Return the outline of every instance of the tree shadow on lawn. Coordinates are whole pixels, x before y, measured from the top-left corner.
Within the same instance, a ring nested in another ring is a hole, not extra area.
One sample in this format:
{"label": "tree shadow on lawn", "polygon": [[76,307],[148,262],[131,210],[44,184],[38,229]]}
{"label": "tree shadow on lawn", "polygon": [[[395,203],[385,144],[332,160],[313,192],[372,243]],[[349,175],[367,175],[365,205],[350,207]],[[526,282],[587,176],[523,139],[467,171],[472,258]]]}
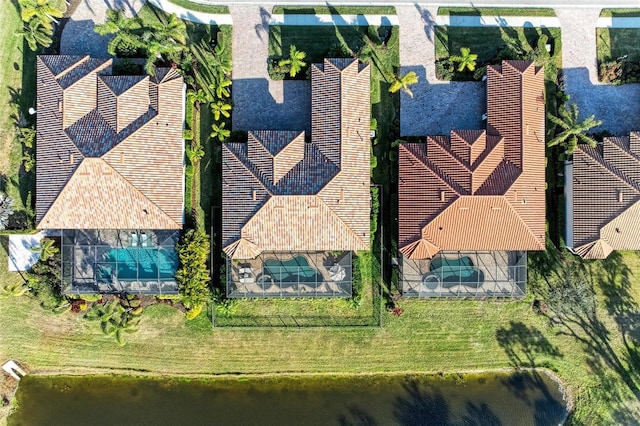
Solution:
{"label": "tree shadow on lawn", "polygon": [[[534,290],[546,301],[553,314],[546,313],[552,326],[558,327],[557,335],[570,336],[581,344],[585,354],[588,367],[596,382],[595,389],[590,396],[591,399],[605,401],[610,411],[618,418],[633,418],[635,408],[629,408],[627,403],[631,400],[638,403],[640,392],[637,382],[638,378],[637,368],[639,355],[634,341],[638,335],[638,329],[635,323],[640,318],[637,305],[630,292],[630,269],[624,264],[621,254],[613,252],[600,266],[598,261],[578,261],[559,255],[559,262],[551,274],[545,277],[546,287],[542,285]],[[599,283],[603,291],[605,307],[614,318],[621,330],[624,347],[621,354],[612,342],[615,337],[598,315],[595,282]]]}

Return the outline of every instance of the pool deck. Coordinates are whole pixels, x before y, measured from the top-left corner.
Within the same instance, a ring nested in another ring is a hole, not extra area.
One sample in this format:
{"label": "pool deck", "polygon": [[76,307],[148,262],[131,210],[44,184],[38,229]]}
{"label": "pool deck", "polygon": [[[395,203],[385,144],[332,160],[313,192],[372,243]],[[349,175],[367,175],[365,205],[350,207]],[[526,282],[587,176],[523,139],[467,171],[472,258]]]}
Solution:
{"label": "pool deck", "polygon": [[[351,260],[342,256],[334,257],[330,252],[292,252],[290,253],[265,253],[257,258],[238,261],[228,262],[227,283],[227,293],[229,297],[351,297]],[[308,264],[302,266],[306,269],[311,268],[316,270],[322,281],[281,282],[279,285],[272,277],[264,272],[264,262],[273,258],[285,263],[297,257],[301,257]],[[345,276],[343,280],[335,281],[331,276],[330,268],[338,264],[345,268]]]}

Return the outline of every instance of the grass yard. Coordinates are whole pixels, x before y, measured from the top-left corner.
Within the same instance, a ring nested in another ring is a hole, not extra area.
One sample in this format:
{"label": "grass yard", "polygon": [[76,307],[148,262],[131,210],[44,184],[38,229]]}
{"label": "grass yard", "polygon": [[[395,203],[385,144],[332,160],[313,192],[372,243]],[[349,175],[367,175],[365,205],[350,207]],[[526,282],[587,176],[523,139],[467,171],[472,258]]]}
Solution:
{"label": "grass yard", "polygon": [[395,7],[391,6],[309,6],[274,6],[272,13],[275,14],[307,14],[316,15],[325,14],[356,15],[360,14],[379,15],[395,15],[396,13]]}
{"label": "grass yard", "polygon": [[445,59],[452,55],[459,55],[460,48],[467,47],[474,53],[478,55],[477,64],[485,63],[492,60],[501,48],[511,45],[520,46],[525,50],[536,48],[536,42],[541,34],[545,34],[552,46],[550,67],[545,67],[545,79],[555,81],[557,77],[557,69],[561,68],[562,49],[560,33],[560,28],[546,28],[540,29],[536,28],[488,27],[448,27],[436,26],[435,31],[435,38],[436,60]]}
{"label": "grass yard", "polygon": [[21,168],[22,158],[22,147],[16,136],[16,124],[19,118],[27,116],[28,107],[35,106],[35,55],[23,42],[23,37],[17,33],[22,28],[22,24],[17,7],[14,3],[9,3],[0,9],[0,27],[4,28],[0,36],[0,91],[0,191],[4,191],[14,199],[16,212],[20,212],[23,217],[28,216],[27,210],[31,211],[32,195],[35,191],[35,183],[34,172],[27,173]]}
{"label": "grass yard", "polygon": [[475,7],[440,7],[438,10],[438,15],[447,16],[516,16],[555,17],[556,15],[554,9],[544,8],[495,8],[483,7],[479,8]]}
{"label": "grass yard", "polygon": [[612,9],[602,9],[600,17],[640,17],[640,9],[636,8],[614,8]]}
{"label": "grass yard", "polygon": [[[640,256],[635,253],[625,253],[612,263],[590,262],[601,301],[596,315],[608,331],[597,338],[589,335],[589,325],[576,326],[576,334],[585,340],[583,344],[560,327],[550,327],[548,318],[533,313],[530,307],[532,294],[522,301],[422,300],[403,300],[398,303],[405,311],[401,317],[383,314],[383,328],[244,329],[212,328],[204,315],[192,322],[185,322],[183,314],[165,305],[155,305],[145,310],[139,332],[128,336],[128,346],[120,347],[102,334],[97,323],[85,321],[75,314],[54,315],[44,311],[27,297],[4,299],[0,305],[0,358],[21,360],[34,372],[59,371],[73,373],[108,372],[112,370],[134,374],[138,372],[158,374],[318,373],[432,372],[534,366],[551,368],[566,380],[578,400],[573,424],[611,424],[635,418],[638,403],[617,370],[607,365],[613,355],[629,373],[634,381],[638,381],[638,371],[629,365],[637,354],[629,333],[626,344],[619,327],[625,324],[629,332],[635,331],[635,321],[629,322],[637,312],[640,295],[640,278],[628,272],[609,275],[612,265],[640,271]],[[0,248],[0,276],[6,276],[6,253]],[[531,274],[531,290],[536,287],[536,274]],[[605,354],[605,344],[612,350]]]}
{"label": "grass yard", "polygon": [[640,28],[596,28],[597,44],[597,57],[598,63],[605,62],[628,55],[628,60],[632,61],[640,59]]}
{"label": "grass yard", "polygon": [[205,4],[197,2],[186,0],[168,0],[169,2],[182,7],[189,10],[197,12],[201,12],[215,14],[229,14],[228,6],[216,5]]}
{"label": "grass yard", "polygon": [[264,326],[268,324],[274,324],[280,326],[321,326],[325,325],[360,326],[374,326],[379,325],[380,297],[374,297],[374,292],[379,292],[379,270],[373,268],[375,260],[371,252],[360,252],[353,261],[353,281],[354,291],[357,285],[355,281],[360,281],[360,304],[354,305],[351,299],[327,298],[270,298],[234,299],[232,313],[226,315],[216,314],[216,325],[225,326],[233,325],[254,326]]}

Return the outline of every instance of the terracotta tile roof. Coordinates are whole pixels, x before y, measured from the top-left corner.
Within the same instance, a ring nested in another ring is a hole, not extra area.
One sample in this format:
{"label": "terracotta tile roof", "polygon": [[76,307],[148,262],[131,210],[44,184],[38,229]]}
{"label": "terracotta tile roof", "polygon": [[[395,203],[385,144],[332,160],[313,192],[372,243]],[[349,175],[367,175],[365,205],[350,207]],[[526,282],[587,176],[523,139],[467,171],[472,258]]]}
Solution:
{"label": "terracotta tile roof", "polygon": [[37,115],[36,218],[40,229],[122,229],[129,228],[178,229],[182,227],[184,182],[183,175],[182,105],[183,87],[182,78],[173,69],[159,69],[155,76],[110,76],[111,60],[76,56],[37,56]]}
{"label": "terracotta tile roof", "polygon": [[370,72],[368,67],[354,59],[325,59],[323,64],[312,64],[312,129],[311,142],[305,142],[305,132],[277,131],[250,131],[247,143],[223,143],[223,249],[232,259],[254,257],[263,251],[344,250],[359,250],[368,248],[370,236],[370,161],[369,157],[370,95]]}
{"label": "terracotta tile roof", "polygon": [[606,138],[596,149],[580,144],[573,156],[572,190],[573,198],[567,202],[572,203],[573,215],[573,223],[566,224],[573,230],[573,239],[570,243],[581,257],[592,259],[601,259],[606,257],[614,250],[640,250],[640,139],[635,131],[628,137],[616,137]]}
{"label": "terracotta tile roof", "polygon": [[544,78],[542,69],[527,61],[503,61],[502,65],[487,67],[487,130],[453,130],[449,136],[428,136],[423,143],[402,144],[399,149],[399,246],[404,255],[415,259],[430,258],[441,250],[545,250],[545,235]]}

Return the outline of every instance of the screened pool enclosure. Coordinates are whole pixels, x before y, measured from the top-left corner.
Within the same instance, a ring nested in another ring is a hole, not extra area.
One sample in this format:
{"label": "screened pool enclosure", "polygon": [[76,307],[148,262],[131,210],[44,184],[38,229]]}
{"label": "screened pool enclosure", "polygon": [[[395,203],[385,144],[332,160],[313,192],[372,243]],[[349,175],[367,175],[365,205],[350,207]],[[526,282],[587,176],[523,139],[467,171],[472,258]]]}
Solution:
{"label": "screened pool enclosure", "polygon": [[157,295],[179,293],[175,277],[178,264],[176,245],[180,237],[180,231],[174,230],[64,230],[61,235],[62,257],[62,291],[67,294],[112,293],[127,293]]}
{"label": "screened pool enclosure", "polygon": [[352,293],[352,252],[264,252],[255,259],[237,260],[227,259],[227,296],[232,298],[251,297],[350,297]]}
{"label": "screened pool enclosure", "polygon": [[527,269],[527,256],[525,251],[467,251],[463,252],[441,252],[432,259],[414,260],[402,257],[401,276],[402,294],[407,297],[523,297],[526,291]]}

